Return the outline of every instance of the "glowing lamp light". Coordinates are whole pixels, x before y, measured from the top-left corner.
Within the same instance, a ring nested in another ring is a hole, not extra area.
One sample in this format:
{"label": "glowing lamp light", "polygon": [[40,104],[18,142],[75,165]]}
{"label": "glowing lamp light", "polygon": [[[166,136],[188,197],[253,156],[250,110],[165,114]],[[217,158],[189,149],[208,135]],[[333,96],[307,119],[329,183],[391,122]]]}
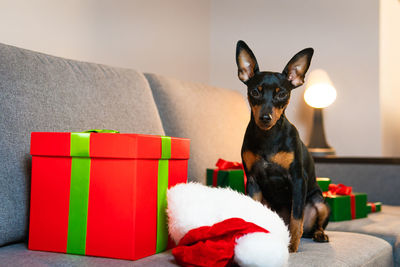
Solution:
{"label": "glowing lamp light", "polygon": [[304,94],[304,101],[310,106],[314,108],[313,120],[313,124],[310,141],[308,145],[308,148],[311,154],[315,157],[322,157],[335,155],[335,150],[331,147],[328,144],[325,137],[325,133],[323,123],[323,116],[322,109],[327,107],[335,101],[337,95],[334,87],[327,73],[324,70],[318,69],[311,72],[306,83],[306,90]]}
{"label": "glowing lamp light", "polygon": [[327,73],[324,70],[318,69],[311,72],[309,76],[304,95],[305,102],[310,106],[314,108],[325,108],[332,104],[336,99],[337,94],[335,89],[332,84]]}

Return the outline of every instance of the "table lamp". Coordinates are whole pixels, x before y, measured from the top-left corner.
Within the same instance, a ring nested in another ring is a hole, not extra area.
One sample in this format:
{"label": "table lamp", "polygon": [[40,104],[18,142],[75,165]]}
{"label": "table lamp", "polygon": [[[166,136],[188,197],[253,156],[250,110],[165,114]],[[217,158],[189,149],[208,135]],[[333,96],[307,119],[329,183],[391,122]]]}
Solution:
{"label": "table lamp", "polygon": [[335,150],[329,146],[326,140],[323,122],[323,108],[326,108],[334,102],[336,98],[336,91],[326,71],[320,69],[312,71],[309,75],[306,85],[306,89],[304,95],[305,102],[313,108],[313,123],[310,141],[307,148],[314,157],[321,157],[335,155]]}

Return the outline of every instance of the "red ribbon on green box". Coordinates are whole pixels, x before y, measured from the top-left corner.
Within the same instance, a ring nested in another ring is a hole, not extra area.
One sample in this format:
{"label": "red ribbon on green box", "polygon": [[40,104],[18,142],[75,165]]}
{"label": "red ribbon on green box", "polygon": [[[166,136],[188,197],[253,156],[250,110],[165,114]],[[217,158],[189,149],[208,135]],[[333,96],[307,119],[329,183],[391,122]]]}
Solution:
{"label": "red ribbon on green box", "polygon": [[219,158],[216,164],[217,170],[216,168],[213,172],[213,187],[217,187],[218,183],[218,172],[221,170],[238,169],[243,170],[244,180],[244,192],[246,192],[246,190],[247,178],[243,168],[243,164],[236,162],[227,161]]}
{"label": "red ribbon on green box", "polygon": [[351,204],[351,218],[354,219],[356,218],[355,211],[356,209],[355,196],[356,195],[352,194],[352,187],[344,185],[345,184],[329,184],[329,189],[327,192],[323,192],[324,197],[335,195],[348,195],[350,196]]}
{"label": "red ribbon on green box", "polygon": [[366,217],[366,201],[367,197],[365,193],[352,193],[352,187],[341,184],[331,184],[329,185],[329,189],[327,192],[323,192],[323,196],[329,198],[333,198],[338,195],[341,196],[349,196],[350,198],[350,205],[351,219],[361,218]]}
{"label": "red ribbon on green box", "polygon": [[381,211],[381,209],[382,203],[380,202],[367,202],[367,213],[372,213]]}
{"label": "red ribbon on green box", "polygon": [[369,203],[371,207],[371,212],[375,212],[376,210],[376,204],[372,202],[369,202]]}
{"label": "red ribbon on green box", "polygon": [[[117,132],[110,130],[90,130],[89,132],[79,133],[71,133],[70,150],[70,155],[72,158],[71,175],[69,209],[67,247],[67,253],[78,254],[85,255],[88,206],[91,161],[90,156],[90,132],[113,133]],[[168,167],[171,156],[171,138],[166,136],[161,136],[161,158],[159,159],[158,170],[157,221],[157,240],[155,249],[157,253],[165,250],[167,246],[168,236],[166,217],[166,194],[168,187]]]}

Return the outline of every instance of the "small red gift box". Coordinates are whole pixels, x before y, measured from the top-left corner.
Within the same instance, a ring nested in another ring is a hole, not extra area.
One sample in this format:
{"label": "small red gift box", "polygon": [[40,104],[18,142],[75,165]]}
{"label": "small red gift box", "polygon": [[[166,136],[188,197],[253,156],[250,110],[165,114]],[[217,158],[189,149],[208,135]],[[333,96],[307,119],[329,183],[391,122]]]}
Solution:
{"label": "small red gift box", "polygon": [[167,247],[168,235],[166,221],[166,190],[173,185],[186,182],[190,140],[178,138],[133,134],[101,133],[44,133],[36,132],[31,134],[32,175],[29,241],[28,249],[135,260],[163,251]]}

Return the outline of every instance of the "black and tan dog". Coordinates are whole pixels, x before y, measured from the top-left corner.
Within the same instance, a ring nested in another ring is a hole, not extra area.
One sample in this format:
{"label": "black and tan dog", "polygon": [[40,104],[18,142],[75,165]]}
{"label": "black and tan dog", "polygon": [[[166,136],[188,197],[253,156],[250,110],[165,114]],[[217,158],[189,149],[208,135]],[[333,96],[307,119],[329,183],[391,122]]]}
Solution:
{"label": "black and tan dog", "polygon": [[247,192],[253,198],[262,202],[277,212],[288,226],[291,236],[289,252],[297,252],[301,237],[311,237],[318,242],[328,242],[328,237],[324,232],[329,216],[329,208],[325,205],[321,190],[318,186],[316,180],[313,160],[306,147],[300,139],[297,129],[288,120],[285,115],[285,109],[289,102],[291,91],[295,88],[303,84],[305,74],[308,70],[313,53],[312,47],[305,49],[296,54],[285,67],[282,73],[272,72],[260,72],[256,59],[253,53],[243,41],[239,41],[237,45],[236,58],[239,79],[247,85],[248,99],[251,109],[251,118],[246,131],[242,148],[242,159],[247,177]]}

